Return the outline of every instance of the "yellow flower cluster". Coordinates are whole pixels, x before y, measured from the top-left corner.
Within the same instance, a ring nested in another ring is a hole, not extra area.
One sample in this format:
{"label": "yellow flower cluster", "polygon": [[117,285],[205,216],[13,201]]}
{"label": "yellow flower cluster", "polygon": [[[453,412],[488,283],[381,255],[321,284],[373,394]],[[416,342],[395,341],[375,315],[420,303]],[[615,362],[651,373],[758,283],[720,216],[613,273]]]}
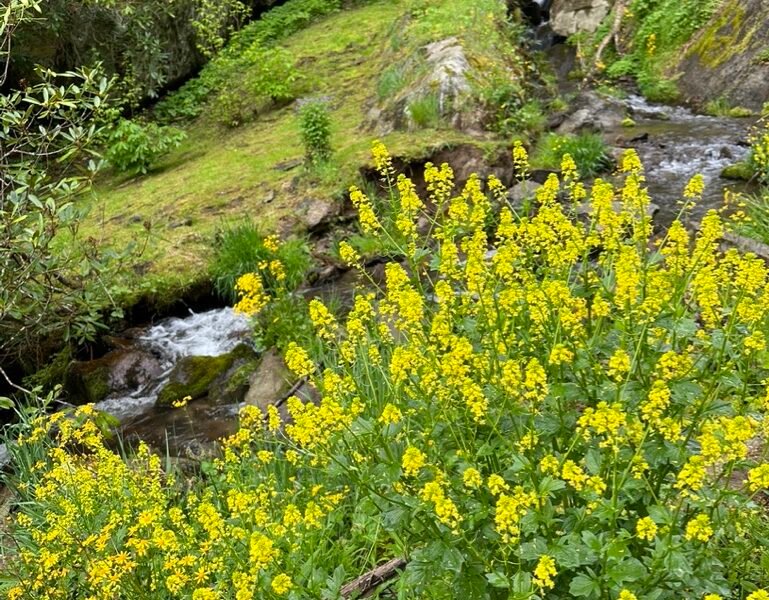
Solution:
{"label": "yellow flower cluster", "polygon": [[[24,543],[12,570],[16,598],[128,598],[138,588],[157,599],[323,597],[342,575],[350,579],[410,548],[415,560],[398,584],[408,597],[445,598],[456,591],[457,558],[522,596],[544,595],[587,579],[604,582],[606,598],[672,597],[684,590],[701,599],[715,589],[726,596],[722,543],[729,534],[756,553],[760,544],[743,517],[755,514],[755,495],[769,486],[769,464],[754,450],[769,428],[766,347],[769,324],[769,269],[754,256],[721,249],[726,223],[717,211],[705,215],[699,233],[691,234],[677,220],[660,239],[652,239],[643,169],[634,151],[624,153],[616,179],[583,186],[572,159],[564,158],[562,177],[551,175],[526,210],[508,207],[503,182],[471,175],[459,190],[449,166],[426,165],[427,198],[420,199],[416,182],[397,176],[386,148],[378,142],[373,159],[397,217],[378,217],[379,200],[352,190],[364,230],[383,236],[398,257],[384,267],[385,286],[356,291],[348,316],[337,319],[320,300],[308,303],[317,336],[310,345],[286,344],[285,363],[309,387],[280,407],[242,409],[239,430],[222,441],[221,452],[198,485],[178,485],[146,448],[128,464],[108,450],[87,413],[32,423],[20,443],[37,451],[13,526]],[[695,578],[672,571],[633,580],[633,592],[611,578],[616,559],[604,554],[622,547],[622,559],[647,567],[659,561],[666,544],[673,544],[683,563],[713,565]],[[279,273],[268,261],[261,275],[244,279],[238,290],[259,309],[264,285]],[[524,145],[515,144],[513,161],[519,178],[530,170]],[[340,244],[340,256],[366,274],[353,246]],[[682,194],[688,202],[702,196],[702,180],[694,177]],[[560,559],[565,547],[574,548],[580,561]]]}
{"label": "yellow flower cluster", "polygon": [[236,290],[240,297],[240,299],[234,308],[238,312],[251,316],[259,314],[267,305],[270,299],[265,290],[263,282],[260,276],[255,273],[247,273],[239,278],[236,284]]}
{"label": "yellow flower cluster", "polygon": [[545,590],[551,589],[554,587],[555,583],[553,579],[557,574],[556,563],[552,556],[544,555],[540,557],[533,574],[533,580],[536,586]]}

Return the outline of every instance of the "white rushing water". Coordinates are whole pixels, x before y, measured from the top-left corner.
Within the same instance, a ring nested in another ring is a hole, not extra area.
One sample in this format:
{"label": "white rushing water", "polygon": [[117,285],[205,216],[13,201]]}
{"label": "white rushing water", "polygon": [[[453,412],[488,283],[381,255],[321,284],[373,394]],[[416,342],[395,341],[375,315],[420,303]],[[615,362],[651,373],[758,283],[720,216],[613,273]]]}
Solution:
{"label": "white rushing water", "polygon": [[184,318],[169,318],[150,327],[137,340],[137,348],[150,353],[158,358],[163,370],[163,374],[147,385],[130,393],[109,397],[96,405],[97,409],[107,412],[122,420],[140,415],[150,409],[179,359],[191,356],[219,356],[231,351],[239,344],[246,340],[252,331],[247,318],[237,313],[231,308],[223,308],[200,313],[194,313]]}
{"label": "white rushing water", "polygon": [[749,124],[746,120],[697,114],[684,107],[653,104],[636,95],[631,95],[623,101],[636,122],[636,127],[626,131],[623,135],[631,133],[639,137],[638,141],[630,143],[638,152],[647,173],[647,183],[654,202],[660,205],[664,223],[672,220],[678,210],[677,201],[681,199],[683,190],[689,179],[696,174],[702,175],[706,186],[703,200],[692,214],[700,218],[708,209],[721,207],[725,189],[735,187],[735,183],[720,178],[721,171],[726,167],[746,158],[749,152],[745,139]]}

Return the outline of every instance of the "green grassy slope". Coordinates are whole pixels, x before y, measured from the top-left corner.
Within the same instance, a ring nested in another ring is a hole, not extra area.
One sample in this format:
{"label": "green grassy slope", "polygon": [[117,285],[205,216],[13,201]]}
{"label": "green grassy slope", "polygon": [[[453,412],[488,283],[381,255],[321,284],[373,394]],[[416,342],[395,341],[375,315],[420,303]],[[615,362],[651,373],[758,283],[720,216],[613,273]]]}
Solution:
{"label": "green grassy slope", "polygon": [[[89,216],[80,233],[121,248],[135,239],[145,250],[137,260],[137,274],[126,279],[126,293],[135,300],[136,295],[173,295],[192,282],[205,278],[215,232],[222,223],[251,217],[268,230],[287,229],[298,221],[308,198],[340,199],[344,190],[357,180],[359,166],[369,163],[369,147],[377,134],[363,126],[381,75],[395,55],[418,54],[421,45],[456,34],[468,47],[474,37],[487,37],[479,29],[479,19],[496,30],[500,4],[494,1],[384,0],[341,11],[287,38],[282,45],[292,53],[307,79],[307,95],[329,97],[332,110],[334,163],[320,175],[308,173],[302,165],[286,170],[280,166],[301,161],[302,153],[295,106],[287,106],[268,113],[237,129],[224,129],[205,114],[186,128],[188,137],[183,145],[162,161],[149,175],[134,179],[109,173],[97,183]],[[382,138],[394,154],[405,157],[428,156],[432,147],[461,142],[488,144],[494,141],[474,139],[444,127],[388,134]],[[484,51],[489,55],[493,50],[487,40],[473,65],[486,71]]]}

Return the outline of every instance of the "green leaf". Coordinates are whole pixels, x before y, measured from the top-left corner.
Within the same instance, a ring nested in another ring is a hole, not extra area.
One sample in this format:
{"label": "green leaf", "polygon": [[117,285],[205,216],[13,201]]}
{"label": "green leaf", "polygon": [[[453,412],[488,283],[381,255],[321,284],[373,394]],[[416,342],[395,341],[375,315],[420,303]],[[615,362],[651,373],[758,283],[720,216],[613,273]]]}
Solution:
{"label": "green leaf", "polygon": [[487,573],[486,578],[492,587],[497,588],[506,589],[510,587],[510,581],[503,573],[497,572],[492,573]]}
{"label": "green leaf", "polygon": [[597,597],[600,592],[600,583],[595,579],[585,575],[579,575],[571,581],[569,589],[571,595],[579,597]]}
{"label": "green leaf", "polygon": [[0,396],[0,410],[7,410],[12,409],[15,405],[14,401],[10,398],[2,396]]}
{"label": "green leaf", "polygon": [[538,489],[540,496],[546,496],[553,492],[563,489],[567,486],[564,481],[559,479],[555,479],[550,476],[543,478],[539,485]]}
{"label": "green leaf", "polygon": [[631,558],[611,567],[607,571],[608,577],[617,584],[621,584],[625,582],[631,582],[640,579],[646,575],[646,569],[642,563],[637,559]]}
{"label": "green leaf", "polygon": [[542,538],[536,538],[534,541],[525,543],[520,546],[519,557],[523,560],[536,560],[541,556],[548,553],[548,549],[546,541]]}

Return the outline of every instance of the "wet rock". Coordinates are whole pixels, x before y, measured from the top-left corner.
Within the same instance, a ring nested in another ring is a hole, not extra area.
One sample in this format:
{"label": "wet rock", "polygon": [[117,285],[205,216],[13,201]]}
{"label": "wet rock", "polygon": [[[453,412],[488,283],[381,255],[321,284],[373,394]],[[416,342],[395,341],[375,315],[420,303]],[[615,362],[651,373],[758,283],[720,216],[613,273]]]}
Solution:
{"label": "wet rock", "polygon": [[633,117],[641,119],[657,120],[662,121],[667,121],[671,120],[670,114],[660,107],[643,105],[635,105],[631,104],[628,108]]}
{"label": "wet rock", "polygon": [[278,403],[290,389],[292,377],[281,356],[276,350],[272,349],[263,355],[260,364],[249,380],[249,388],[244,400],[246,404],[265,410],[269,406]]}
{"label": "wet rock", "polygon": [[554,0],[550,12],[552,29],[556,34],[567,37],[580,32],[594,33],[611,9],[611,0]]}
{"label": "wet rock", "polygon": [[179,360],[170,375],[168,383],[160,390],[155,404],[160,407],[170,407],[176,401],[189,397],[193,400],[208,397],[212,403],[219,404],[240,402],[248,390],[248,375],[256,367],[257,357],[253,349],[246,344],[241,344],[229,353],[214,357],[206,356],[195,356],[185,357]]}
{"label": "wet rock", "polygon": [[199,476],[201,471],[201,464],[199,460],[191,458],[173,456],[169,456],[164,459],[166,471],[169,473],[178,473],[185,477],[190,478]]}
{"label": "wet rock", "polygon": [[337,204],[327,200],[308,198],[302,203],[301,208],[303,211],[303,223],[307,230],[311,232],[321,228],[326,225],[334,217],[338,215],[339,209]]}
{"label": "wet rock", "polygon": [[530,177],[532,181],[540,184],[544,184],[551,175],[559,175],[559,171],[552,169],[532,169],[530,173]]}
{"label": "wet rock", "polygon": [[764,0],[730,0],[722,3],[716,14],[686,45],[679,63],[670,73],[677,77],[678,86],[683,96],[691,102],[703,104],[711,100],[723,100],[732,106],[758,111],[769,98],[769,63],[761,59],[769,42],[769,4]]}
{"label": "wet rock", "polygon": [[108,353],[102,358],[91,361],[78,361],[71,363],[65,376],[64,387],[70,402],[74,404],[97,403],[112,394],[138,389],[163,374],[163,368],[157,358],[148,352],[128,347],[123,347]]}
{"label": "wet rock", "polygon": [[180,445],[179,450],[185,459],[199,463],[205,461],[210,461],[221,456],[221,451],[219,443],[200,440],[190,440]]}
{"label": "wet rock", "polygon": [[526,200],[534,199],[537,190],[542,187],[542,184],[531,180],[526,180],[517,184],[508,190],[507,197],[512,207],[516,209],[521,208]]}
{"label": "wet rock", "polygon": [[604,96],[592,91],[587,91],[579,95],[571,104],[571,113],[567,114],[556,130],[558,134],[574,134],[591,131],[598,133],[619,128],[626,116],[626,107],[618,100]]}
{"label": "wet rock", "polygon": [[725,242],[743,252],[755,254],[758,257],[768,262],[769,262],[769,245],[760,242],[731,232],[725,232],[723,238]]}
{"label": "wet rock", "polygon": [[734,159],[734,153],[731,148],[727,147],[729,146],[723,146],[719,151],[719,158],[724,159]]}

